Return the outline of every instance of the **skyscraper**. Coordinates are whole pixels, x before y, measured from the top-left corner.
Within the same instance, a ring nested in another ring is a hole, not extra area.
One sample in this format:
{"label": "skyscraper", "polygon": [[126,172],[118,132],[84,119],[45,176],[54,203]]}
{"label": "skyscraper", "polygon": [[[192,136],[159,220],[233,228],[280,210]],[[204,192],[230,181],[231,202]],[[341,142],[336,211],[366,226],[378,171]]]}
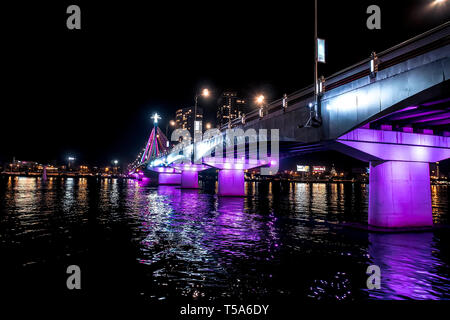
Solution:
{"label": "skyscraper", "polygon": [[216,126],[221,127],[228,124],[231,117],[231,121],[238,118],[242,115],[245,110],[245,104],[246,104],[245,100],[238,97],[237,92],[231,91],[224,91],[219,99],[219,103],[217,111]]}
{"label": "skyscraper", "polygon": [[[194,107],[189,107],[185,108],[177,109],[176,114],[176,123],[175,125],[176,129],[186,129],[190,132],[192,137],[193,137],[194,130],[193,132],[194,126]],[[203,117],[203,110],[201,107],[197,107],[197,113],[196,118],[197,121],[201,121]],[[201,128],[197,128],[200,129],[201,131]]]}

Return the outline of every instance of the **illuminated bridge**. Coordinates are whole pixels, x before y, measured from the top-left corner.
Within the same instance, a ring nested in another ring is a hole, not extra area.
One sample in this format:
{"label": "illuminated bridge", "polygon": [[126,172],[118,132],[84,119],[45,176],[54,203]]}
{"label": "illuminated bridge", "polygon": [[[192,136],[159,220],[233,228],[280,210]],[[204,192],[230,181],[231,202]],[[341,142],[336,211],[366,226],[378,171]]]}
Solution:
{"label": "illuminated bridge", "polygon": [[[316,101],[313,86],[297,92],[264,107],[262,111],[257,110],[231,123],[232,130],[228,131],[225,127],[193,144],[181,143],[172,150],[143,162],[148,169],[159,172],[161,183],[178,183],[186,187],[198,187],[198,172],[210,166],[219,168],[218,193],[224,196],[244,196],[244,169],[260,167],[263,175],[277,170],[279,163],[283,158],[326,149],[333,149],[370,163],[369,202],[369,224],[378,227],[419,227],[432,225],[432,213],[429,168],[429,163],[450,158],[450,46],[449,42],[450,24],[447,23],[387,50],[337,73],[325,79],[323,90]],[[265,137],[258,136],[258,144],[252,144],[252,137],[267,129],[268,150],[266,154]],[[248,138],[228,138],[239,130],[246,131]],[[257,158],[248,155],[246,149],[258,145]],[[226,144],[238,143],[237,148],[221,152]],[[312,116],[316,116],[315,126],[310,126]],[[229,156],[223,161],[220,154]]]}

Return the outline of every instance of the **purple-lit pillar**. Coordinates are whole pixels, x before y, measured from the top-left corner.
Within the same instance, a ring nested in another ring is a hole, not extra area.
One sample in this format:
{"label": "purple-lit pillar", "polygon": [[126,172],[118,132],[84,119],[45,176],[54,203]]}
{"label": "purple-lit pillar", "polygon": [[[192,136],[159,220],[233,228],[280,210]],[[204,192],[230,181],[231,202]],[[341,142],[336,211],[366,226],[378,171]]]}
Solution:
{"label": "purple-lit pillar", "polygon": [[179,185],[181,182],[181,176],[179,173],[165,172],[161,172],[158,176],[158,184],[161,185]]}
{"label": "purple-lit pillar", "polygon": [[191,189],[195,189],[199,188],[198,177],[198,171],[187,170],[183,170],[181,174],[181,188]]}
{"label": "purple-lit pillar", "polygon": [[432,217],[431,192],[430,185],[429,164],[422,162],[390,161],[372,161],[370,165],[369,190],[369,225],[387,228],[432,226],[433,222]]}
{"label": "purple-lit pillar", "polygon": [[220,169],[218,176],[218,196],[245,196],[245,187],[244,170],[238,169]]}

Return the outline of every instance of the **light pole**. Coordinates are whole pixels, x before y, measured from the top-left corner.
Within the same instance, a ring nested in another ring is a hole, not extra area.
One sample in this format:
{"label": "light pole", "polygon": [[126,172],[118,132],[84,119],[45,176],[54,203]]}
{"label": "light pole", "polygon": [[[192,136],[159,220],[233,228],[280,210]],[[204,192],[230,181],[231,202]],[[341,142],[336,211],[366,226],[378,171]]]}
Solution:
{"label": "light pole", "polygon": [[115,160],[113,161],[114,165],[114,173],[117,174],[117,170],[118,160]]}
{"label": "light pole", "polygon": [[314,78],[315,108],[315,116],[317,116],[317,112],[318,104],[317,106],[318,100],[318,87],[317,89],[318,83],[318,54],[317,49],[318,51],[317,36],[317,0],[315,0],[314,19],[314,51],[315,49],[314,56]]}
{"label": "light pole", "polygon": [[68,156],[68,168],[71,169],[71,161],[72,163],[75,159],[75,158],[70,156],[69,158]]}
{"label": "light pole", "polygon": [[210,93],[208,89],[206,88],[204,89],[203,89],[201,93],[197,93],[195,96],[194,115],[194,133],[195,131],[195,126],[197,118],[196,119],[197,113],[198,97],[201,96],[205,97],[205,98],[209,97]]}
{"label": "light pole", "polygon": [[[319,48],[318,41],[319,40],[317,35],[318,31],[317,14],[318,9],[317,0],[315,0],[314,11],[314,80],[313,84],[314,90],[314,100],[313,106],[310,104],[309,118],[305,125],[301,124],[297,126],[300,128],[307,127],[318,127],[322,124],[321,115],[319,104],[320,101],[319,96],[323,92],[324,82],[324,78],[322,77],[319,85],[318,72],[318,67],[319,57],[318,52]],[[324,58],[324,54],[325,46],[323,39],[321,42],[321,48],[323,51],[320,62],[325,62]]]}
{"label": "light pole", "polygon": [[166,129],[165,134],[167,139],[168,137],[167,138],[168,133],[168,129],[169,125],[173,127],[174,125],[175,127],[175,122],[174,120],[170,120],[166,125]]}
{"label": "light pole", "polygon": [[264,103],[265,97],[262,95],[260,95],[256,97],[256,102],[258,106],[259,104],[259,117],[262,118],[264,114],[263,113]]}

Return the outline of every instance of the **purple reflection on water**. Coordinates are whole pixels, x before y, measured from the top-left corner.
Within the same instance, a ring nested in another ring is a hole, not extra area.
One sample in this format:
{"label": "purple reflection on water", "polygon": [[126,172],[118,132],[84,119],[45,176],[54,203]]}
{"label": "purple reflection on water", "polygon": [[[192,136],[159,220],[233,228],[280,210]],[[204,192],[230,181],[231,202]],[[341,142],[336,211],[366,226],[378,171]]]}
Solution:
{"label": "purple reflection on water", "polygon": [[[435,256],[436,244],[434,240],[432,232],[419,233],[369,234],[369,254],[371,259],[371,263],[379,266],[381,270],[381,289],[377,290],[366,290],[369,294],[370,298],[393,299],[397,300],[408,299],[437,299],[441,298],[450,292],[450,281],[447,274],[447,279],[440,274],[440,269],[445,267],[441,259]],[[442,287],[442,281],[447,281],[447,286]],[[439,289],[432,283],[439,283]]]}

